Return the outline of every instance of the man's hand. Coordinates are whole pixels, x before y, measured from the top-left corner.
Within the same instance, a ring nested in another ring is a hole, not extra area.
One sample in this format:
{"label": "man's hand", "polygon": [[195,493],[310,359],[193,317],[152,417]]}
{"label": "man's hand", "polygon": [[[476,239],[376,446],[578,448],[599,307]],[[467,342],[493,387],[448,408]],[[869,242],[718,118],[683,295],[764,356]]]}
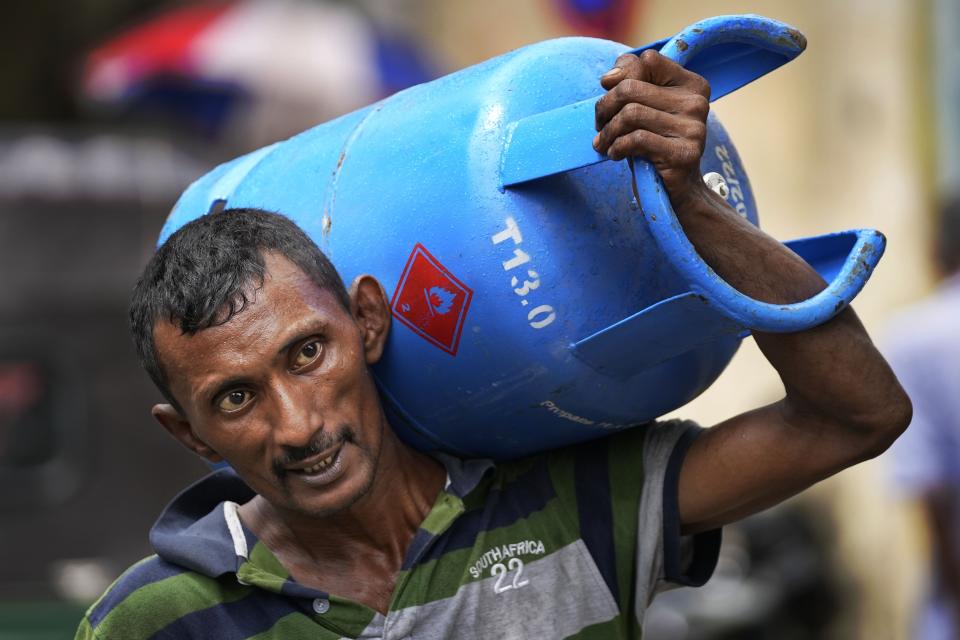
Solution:
{"label": "man's hand", "polygon": [[705,79],[652,50],[646,50],[640,56],[625,54],[618,58],[613,68],[601,78],[601,84],[608,92],[596,103],[596,126],[599,132],[594,141],[594,148],[614,160],[637,156],[651,162],[663,180],[675,209],[681,209],[687,197],[706,188],[700,173],[700,162],[704,149],[707,128],[706,120],[709,109],[710,85]]}
{"label": "man's hand", "polygon": [[[851,309],[847,307],[829,322],[809,330],[790,334],[753,334],[758,346],[780,376],[787,394],[782,400],[721,422],[698,437],[686,455],[679,481],[679,512],[684,533],[695,533],[729,523],[770,506],[843,469],[884,451],[910,422],[911,403]],[[799,302],[823,290],[825,282],[802,258],[737,214],[725,201],[702,183],[699,166],[705,143],[708,85],[705,80],[650,50],[638,56],[620,56],[614,69],[601,79],[608,92],[596,105],[597,123],[600,132],[593,146],[614,160],[635,155],[653,163],[664,181],[675,212],[689,240],[714,272],[735,288],[754,299],[777,304]]]}

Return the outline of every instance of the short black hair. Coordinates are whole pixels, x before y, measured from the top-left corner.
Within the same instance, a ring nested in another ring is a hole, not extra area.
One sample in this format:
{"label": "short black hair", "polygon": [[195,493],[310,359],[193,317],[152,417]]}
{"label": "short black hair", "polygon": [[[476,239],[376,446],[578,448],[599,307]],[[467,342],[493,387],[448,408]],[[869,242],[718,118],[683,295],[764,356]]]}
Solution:
{"label": "short black hair", "polygon": [[235,208],[212,212],[186,224],[169,237],[148,262],[133,291],[129,315],[132,335],[140,362],[164,396],[176,409],[181,410],[172,393],[154,342],[154,327],[160,319],[178,325],[183,334],[192,335],[203,329],[226,323],[249,303],[249,289],[262,287],[266,270],[264,254],[271,252],[282,256],[298,267],[318,286],[333,293],[346,310],[350,308],[349,296],[336,269],[315,243],[293,222],[283,215],[255,208]]}
{"label": "short black hair", "polygon": [[938,266],[948,275],[960,271],[960,191],[946,198],[941,206],[936,224],[935,249]]}

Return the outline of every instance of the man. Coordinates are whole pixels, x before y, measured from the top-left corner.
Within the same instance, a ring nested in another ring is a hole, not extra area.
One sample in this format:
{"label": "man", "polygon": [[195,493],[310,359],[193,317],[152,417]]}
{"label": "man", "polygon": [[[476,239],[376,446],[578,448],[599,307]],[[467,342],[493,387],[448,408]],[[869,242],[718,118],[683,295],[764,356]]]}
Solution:
{"label": "man", "polygon": [[[760,510],[887,448],[909,422],[910,403],[850,309],[818,328],[792,335],[756,335],[757,342],[786,385],[786,398],[704,430],[682,421],[631,429],[600,441],[500,465],[416,452],[399,441],[384,417],[369,367],[381,357],[389,329],[390,311],[382,288],[372,277],[359,277],[347,294],[318,250],[278,218],[254,210],[207,215],[176,232],[152,259],[134,295],[131,314],[142,361],[169,401],[153,408],[153,416],[183,445],[211,462],[228,461],[237,474],[224,470],[187,489],[165,512],[150,535],[158,555],[133,567],[88,611],[77,637],[545,638],[638,637],[646,604],[666,583],[699,584],[709,577],[716,559],[720,526]],[[745,221],[705,186],[699,174],[710,90],[706,80],[649,50],[638,57],[625,54],[600,81],[607,92],[598,104],[595,148],[615,160],[638,155],[655,164],[689,238],[719,275],[748,295],[778,304],[808,298],[825,284],[802,259]]]}
{"label": "man", "polygon": [[937,291],[899,316],[893,324],[887,350],[892,365],[913,399],[915,410],[911,430],[891,450],[892,475],[898,489],[921,504],[931,541],[932,589],[918,618],[914,637],[920,640],[955,639],[960,632],[960,478],[960,339],[956,333],[960,324],[960,197],[954,196],[941,210],[935,232],[935,262],[942,280]]}

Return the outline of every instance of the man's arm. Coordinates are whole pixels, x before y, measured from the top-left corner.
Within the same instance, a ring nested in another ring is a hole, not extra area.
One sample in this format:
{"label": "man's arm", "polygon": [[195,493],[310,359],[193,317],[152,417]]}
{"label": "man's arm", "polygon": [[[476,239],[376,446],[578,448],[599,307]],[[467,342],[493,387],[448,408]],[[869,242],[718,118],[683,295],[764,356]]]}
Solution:
{"label": "man's arm", "polygon": [[[693,533],[721,526],[766,508],[843,469],[883,452],[910,422],[910,401],[852,310],[847,308],[826,324],[806,331],[789,334],[754,333],[756,343],[781,377],[787,395],[779,402],[733,417],[704,432],[691,446],[682,468],[679,487],[680,515],[684,533]],[[700,255],[721,278],[746,295],[769,303],[789,303],[807,299],[826,287],[821,277],[797,255],[741,217],[704,184],[698,168],[705,144],[709,89],[705,80],[651,50],[639,56],[624,55],[601,81],[608,92],[598,103],[596,148],[615,160],[637,155],[653,163],[663,179],[679,221]]]}

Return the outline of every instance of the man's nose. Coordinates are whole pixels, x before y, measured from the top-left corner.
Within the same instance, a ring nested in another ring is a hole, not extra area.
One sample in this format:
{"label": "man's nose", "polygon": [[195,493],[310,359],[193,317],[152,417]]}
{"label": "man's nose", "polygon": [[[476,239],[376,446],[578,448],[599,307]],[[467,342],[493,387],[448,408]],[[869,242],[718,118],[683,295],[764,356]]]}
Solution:
{"label": "man's nose", "polygon": [[324,427],[324,416],[321,410],[317,390],[315,386],[301,379],[289,379],[274,385],[274,403],[273,430],[276,443],[289,447],[306,447]]}

